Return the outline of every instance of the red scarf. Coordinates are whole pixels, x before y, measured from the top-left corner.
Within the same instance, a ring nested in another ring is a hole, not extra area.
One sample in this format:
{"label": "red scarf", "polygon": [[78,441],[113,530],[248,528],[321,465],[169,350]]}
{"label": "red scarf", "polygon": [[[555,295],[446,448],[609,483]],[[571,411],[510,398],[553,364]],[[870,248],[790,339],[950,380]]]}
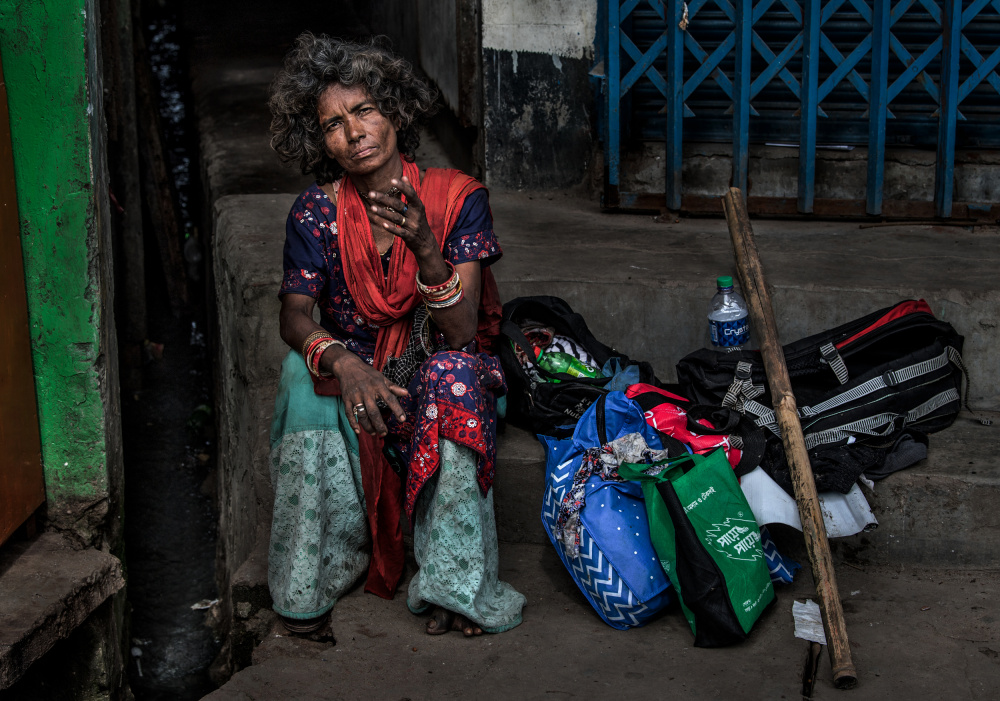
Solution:
{"label": "red scarf", "polygon": [[[337,221],[339,253],[348,288],[361,314],[369,321],[381,327],[377,333],[374,366],[381,370],[388,356],[398,357],[405,348],[411,332],[413,311],[422,300],[416,287],[417,262],[411,251],[399,241],[393,246],[389,266],[389,276],[385,278],[364,204],[350,178],[346,176],[338,194]],[[402,483],[382,455],[383,439],[363,432],[359,437],[362,481],[373,544],[373,553],[365,590],[385,598],[392,598],[403,572],[404,552],[400,519],[402,503]],[[422,183],[417,165],[403,160],[403,173],[417,192],[424,206],[428,224],[443,250],[447,232],[452,230],[467,196],[485,186],[456,169],[428,169]],[[499,331],[501,308],[498,290],[490,268],[483,269],[477,341],[481,350],[488,350]],[[315,392],[321,395],[340,395],[339,383],[334,379],[315,381]]]}

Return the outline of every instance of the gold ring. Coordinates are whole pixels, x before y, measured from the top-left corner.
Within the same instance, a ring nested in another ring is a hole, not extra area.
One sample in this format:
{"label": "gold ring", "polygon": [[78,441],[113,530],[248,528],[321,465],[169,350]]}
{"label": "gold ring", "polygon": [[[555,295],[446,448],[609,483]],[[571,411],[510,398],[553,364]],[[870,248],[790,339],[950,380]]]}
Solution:
{"label": "gold ring", "polygon": [[406,221],[406,217],[404,216],[401,223],[398,225],[402,228],[406,227],[405,226]]}

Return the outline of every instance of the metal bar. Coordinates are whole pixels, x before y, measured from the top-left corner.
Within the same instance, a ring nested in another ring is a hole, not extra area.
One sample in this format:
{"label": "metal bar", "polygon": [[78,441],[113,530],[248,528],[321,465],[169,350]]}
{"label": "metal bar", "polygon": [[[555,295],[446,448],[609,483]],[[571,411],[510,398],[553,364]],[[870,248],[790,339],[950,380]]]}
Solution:
{"label": "metal bar", "polygon": [[682,192],[682,180],[684,97],[684,80],[683,69],[684,47],[684,32],[680,27],[684,9],[684,0],[668,0],[667,17],[667,83],[666,156],[665,160],[666,174],[666,207],[674,211],[680,208]]}
{"label": "metal bar", "polygon": [[917,0],[900,0],[892,9],[890,15],[891,19],[890,26],[895,24],[910,8]]}
{"label": "metal bar", "polygon": [[[939,35],[915,61],[896,36],[890,35],[890,43],[894,51],[901,61],[908,66],[895,80],[889,90],[889,98],[890,102],[900,93],[905,86],[923,72],[926,66],[940,51],[942,44],[942,39]],[[939,92],[932,78],[928,77],[922,84],[924,88],[936,102],[940,101]]]}
{"label": "metal bar", "polygon": [[685,101],[690,95],[709,75],[713,75],[720,86],[727,95],[732,97],[732,84],[723,72],[714,73],[723,59],[727,56],[735,44],[735,36],[731,33],[709,56],[688,33],[683,32],[685,39],[684,43],[698,59],[702,65],[685,81],[684,92]]}
{"label": "metal bar", "polygon": [[[628,92],[639,78],[651,68],[667,44],[667,39],[666,32],[659,37],[645,54],[635,64],[621,80],[620,85],[620,91],[622,95]],[[666,95],[667,86],[663,84],[661,89],[662,78],[660,81],[654,80],[650,76],[653,83]]]}
{"label": "metal bar", "polygon": [[736,25],[734,29],[736,37],[733,106],[733,166],[732,185],[747,193],[749,149],[749,133],[751,74],[752,22],[753,5],[752,0],[736,0],[734,4],[736,12]]}
{"label": "metal bar", "polygon": [[757,33],[753,31],[752,35],[754,48],[767,60],[769,65],[751,82],[751,97],[756,96],[777,74],[796,97],[800,97],[800,87],[798,82],[786,67],[787,62],[801,49],[802,39],[801,33],[794,37],[777,56]]}
{"label": "metal bar", "polygon": [[944,9],[942,25],[943,33],[941,89],[935,187],[935,202],[937,215],[944,218],[951,217],[954,181],[954,167],[959,81],[959,64],[961,37],[962,0],[944,0]]}
{"label": "metal bar", "polygon": [[[962,52],[972,61],[974,65],[980,65],[986,60],[963,34],[961,39],[962,47]],[[984,79],[1000,94],[1000,79],[995,72],[989,72]],[[965,95],[960,91],[960,102],[964,99]]]}
{"label": "metal bar", "polygon": [[637,7],[641,0],[624,0],[618,9],[619,22],[624,21],[633,10]]}
{"label": "metal bar", "polygon": [[820,43],[822,17],[819,0],[805,0],[803,20],[803,74],[801,88],[800,131],[798,191],[798,211],[804,213],[812,213],[814,204],[815,191],[816,123],[818,106]]}
{"label": "metal bar", "polygon": [[621,98],[620,83],[621,72],[619,35],[620,29],[618,0],[605,0],[607,4],[607,69],[606,87],[607,115],[606,155],[608,191],[606,201],[607,206],[618,206],[619,171],[620,167],[620,102]]}
{"label": "metal bar", "polygon": [[873,5],[871,73],[869,83],[870,92],[869,105],[869,128],[867,182],[867,213],[873,215],[881,214],[882,208],[886,127],[888,108],[887,98],[890,18],[890,0],[872,0]]}
{"label": "metal bar", "polygon": [[989,57],[981,62],[976,69],[966,80],[961,86],[958,93],[958,99],[960,103],[986,76],[992,76],[996,74],[992,73],[1000,61],[1000,48],[997,48]]}
{"label": "metal bar", "polygon": [[986,5],[991,4],[993,0],[975,0],[971,4],[962,11],[961,20],[961,27],[963,28],[984,9]]}
{"label": "metal bar", "polygon": [[824,50],[838,65],[819,88],[819,100],[824,99],[846,76],[848,80],[867,101],[868,98],[868,86],[855,68],[859,62],[871,49],[871,34],[865,37],[846,58],[841,53],[832,42],[824,34],[821,38],[821,44]]}

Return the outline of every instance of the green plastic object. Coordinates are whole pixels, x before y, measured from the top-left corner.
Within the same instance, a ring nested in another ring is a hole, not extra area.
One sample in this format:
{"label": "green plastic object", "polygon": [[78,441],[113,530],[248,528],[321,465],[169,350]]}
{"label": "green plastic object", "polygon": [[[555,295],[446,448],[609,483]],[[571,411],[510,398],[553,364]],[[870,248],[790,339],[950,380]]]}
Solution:
{"label": "green plastic object", "polygon": [[573,356],[562,352],[554,351],[541,353],[537,360],[539,366],[550,373],[564,373],[575,377],[588,378],[597,378],[602,377],[600,370],[584,363]]}

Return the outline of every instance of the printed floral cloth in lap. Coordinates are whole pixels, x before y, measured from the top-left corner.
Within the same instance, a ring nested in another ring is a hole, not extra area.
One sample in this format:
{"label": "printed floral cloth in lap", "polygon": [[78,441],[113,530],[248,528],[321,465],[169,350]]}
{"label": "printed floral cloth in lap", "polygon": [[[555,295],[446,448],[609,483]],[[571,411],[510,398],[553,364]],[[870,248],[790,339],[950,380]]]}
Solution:
{"label": "printed floral cloth in lap", "polygon": [[507,391],[499,360],[486,354],[461,351],[440,351],[425,361],[410,383],[408,396],[400,399],[408,420],[401,424],[390,416],[388,424],[389,432],[399,444],[407,460],[408,472],[404,502],[407,516],[412,520],[418,496],[439,465],[439,444],[443,438],[475,451],[477,458],[476,478],[483,496],[491,489],[494,474],[496,449],[496,397]]}
{"label": "printed floral cloth in lap", "polygon": [[555,536],[562,544],[567,555],[574,558],[578,557],[581,539],[579,515],[586,503],[586,485],[590,478],[595,475],[606,481],[624,482],[617,472],[621,463],[648,464],[668,458],[667,451],[650,449],[640,433],[630,433],[622,436],[600,447],[592,447],[585,452],[580,466],[574,475],[573,482],[560,505],[556,523]]}
{"label": "printed floral cloth in lap", "polygon": [[498,577],[498,551],[492,491],[481,494],[476,475],[477,454],[470,449],[447,440],[440,440],[440,467],[418,498],[415,510],[414,553],[420,569],[409,584],[407,606],[415,613],[423,613],[433,604],[463,615],[489,633],[503,632],[520,624],[525,597]]}
{"label": "printed floral cloth in lap", "polygon": [[328,612],[337,600],[368,571],[370,542],[364,507],[357,439],[350,427],[340,397],[318,397],[302,357],[292,350],[284,359],[271,432],[270,469],[275,496],[268,562],[268,581],[275,612],[293,619],[313,618]]}

